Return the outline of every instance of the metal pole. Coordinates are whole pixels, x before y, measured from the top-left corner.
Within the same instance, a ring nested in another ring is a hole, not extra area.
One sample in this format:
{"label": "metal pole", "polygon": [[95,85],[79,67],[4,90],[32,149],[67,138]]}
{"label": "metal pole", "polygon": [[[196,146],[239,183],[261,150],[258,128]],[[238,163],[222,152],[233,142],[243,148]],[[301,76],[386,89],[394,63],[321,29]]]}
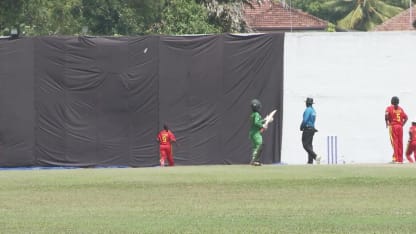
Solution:
{"label": "metal pole", "polygon": [[290,18],[291,28],[291,32],[293,32],[293,24],[292,19],[293,21],[292,16],[292,4],[291,0],[289,2],[289,10]]}
{"label": "metal pole", "polygon": [[409,4],[410,14],[410,18],[409,19],[411,27],[413,22],[412,21],[413,18],[412,15],[413,8],[412,10],[412,0],[409,0]]}

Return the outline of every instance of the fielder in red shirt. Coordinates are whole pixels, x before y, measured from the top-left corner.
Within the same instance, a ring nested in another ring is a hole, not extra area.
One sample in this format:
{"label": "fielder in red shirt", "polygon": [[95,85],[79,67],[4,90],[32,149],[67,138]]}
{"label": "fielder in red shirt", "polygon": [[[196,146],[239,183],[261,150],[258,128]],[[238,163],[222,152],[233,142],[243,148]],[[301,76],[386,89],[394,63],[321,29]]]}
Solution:
{"label": "fielder in red shirt", "polygon": [[157,138],[158,143],[159,141],[160,151],[160,166],[164,168],[166,159],[168,160],[168,165],[170,166],[174,166],[173,154],[172,149],[172,143],[177,141],[173,133],[169,130],[167,125],[165,123],[164,125],[164,129],[159,132]]}
{"label": "fielder in red shirt", "polygon": [[386,127],[389,127],[390,138],[394,153],[393,156],[393,163],[403,163],[403,127],[408,119],[407,115],[404,111],[399,105],[399,98],[395,95],[391,100],[391,105],[387,107],[385,113],[385,117]]}
{"label": "fielder in red shirt", "polygon": [[[416,120],[414,121],[412,121],[412,125],[409,130],[409,139],[406,151],[406,157],[409,162],[410,163],[414,163],[416,159]],[[412,152],[413,154],[413,159],[412,156]]]}

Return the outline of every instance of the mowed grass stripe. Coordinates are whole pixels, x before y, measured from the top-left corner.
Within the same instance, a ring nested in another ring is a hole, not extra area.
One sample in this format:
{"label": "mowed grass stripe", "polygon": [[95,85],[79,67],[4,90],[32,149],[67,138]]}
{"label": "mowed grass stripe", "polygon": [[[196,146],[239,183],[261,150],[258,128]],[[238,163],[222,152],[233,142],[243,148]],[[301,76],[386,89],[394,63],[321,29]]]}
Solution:
{"label": "mowed grass stripe", "polygon": [[412,165],[371,164],[367,165],[350,165],[318,165],[314,166],[294,165],[252,167],[247,165],[201,166],[181,166],[169,168],[79,169],[60,170],[0,171],[0,233],[413,233],[416,228],[416,167]]}

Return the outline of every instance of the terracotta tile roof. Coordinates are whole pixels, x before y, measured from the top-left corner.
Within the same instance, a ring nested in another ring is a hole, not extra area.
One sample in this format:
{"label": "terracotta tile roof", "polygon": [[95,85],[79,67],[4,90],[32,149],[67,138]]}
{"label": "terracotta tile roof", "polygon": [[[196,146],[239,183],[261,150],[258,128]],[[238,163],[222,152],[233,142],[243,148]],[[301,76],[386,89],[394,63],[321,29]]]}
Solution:
{"label": "terracotta tile roof", "polygon": [[393,17],[379,25],[375,27],[373,31],[399,31],[416,30],[413,26],[413,23],[416,19],[416,5],[413,6],[413,7],[406,10]]}
{"label": "terracotta tile roof", "polygon": [[282,3],[275,3],[270,0],[265,0],[262,4],[258,4],[257,1],[253,1],[252,6],[246,4],[244,8],[244,13],[246,21],[249,27],[256,31],[288,31],[295,30],[293,31],[306,30],[324,30],[327,28],[328,22],[306,13],[300,10],[291,8],[287,5]]}

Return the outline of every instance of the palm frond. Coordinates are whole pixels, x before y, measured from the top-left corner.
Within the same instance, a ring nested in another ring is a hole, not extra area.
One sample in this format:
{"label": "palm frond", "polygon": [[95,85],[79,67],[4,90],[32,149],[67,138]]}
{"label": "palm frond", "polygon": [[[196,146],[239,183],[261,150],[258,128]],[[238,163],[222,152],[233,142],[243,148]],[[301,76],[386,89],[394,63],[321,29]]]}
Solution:
{"label": "palm frond", "polygon": [[402,11],[403,11],[403,9],[399,7],[390,5],[385,3],[385,2],[378,0],[377,1],[373,1],[373,6],[376,11],[384,16],[390,18],[396,15]]}
{"label": "palm frond", "polygon": [[339,21],[338,22],[338,26],[342,28],[349,29],[354,29],[354,28],[363,18],[363,9],[361,5],[359,5],[345,17]]}
{"label": "palm frond", "polygon": [[333,6],[335,11],[337,8],[342,9],[347,9],[347,2],[349,7],[351,7],[352,2],[354,7],[350,8],[346,16],[338,21],[337,25],[342,28],[348,29],[367,30],[372,29],[376,25],[381,23],[387,19],[401,12],[403,9],[399,7],[388,4],[382,0],[367,0],[363,1],[357,0],[331,0],[326,4]]}

